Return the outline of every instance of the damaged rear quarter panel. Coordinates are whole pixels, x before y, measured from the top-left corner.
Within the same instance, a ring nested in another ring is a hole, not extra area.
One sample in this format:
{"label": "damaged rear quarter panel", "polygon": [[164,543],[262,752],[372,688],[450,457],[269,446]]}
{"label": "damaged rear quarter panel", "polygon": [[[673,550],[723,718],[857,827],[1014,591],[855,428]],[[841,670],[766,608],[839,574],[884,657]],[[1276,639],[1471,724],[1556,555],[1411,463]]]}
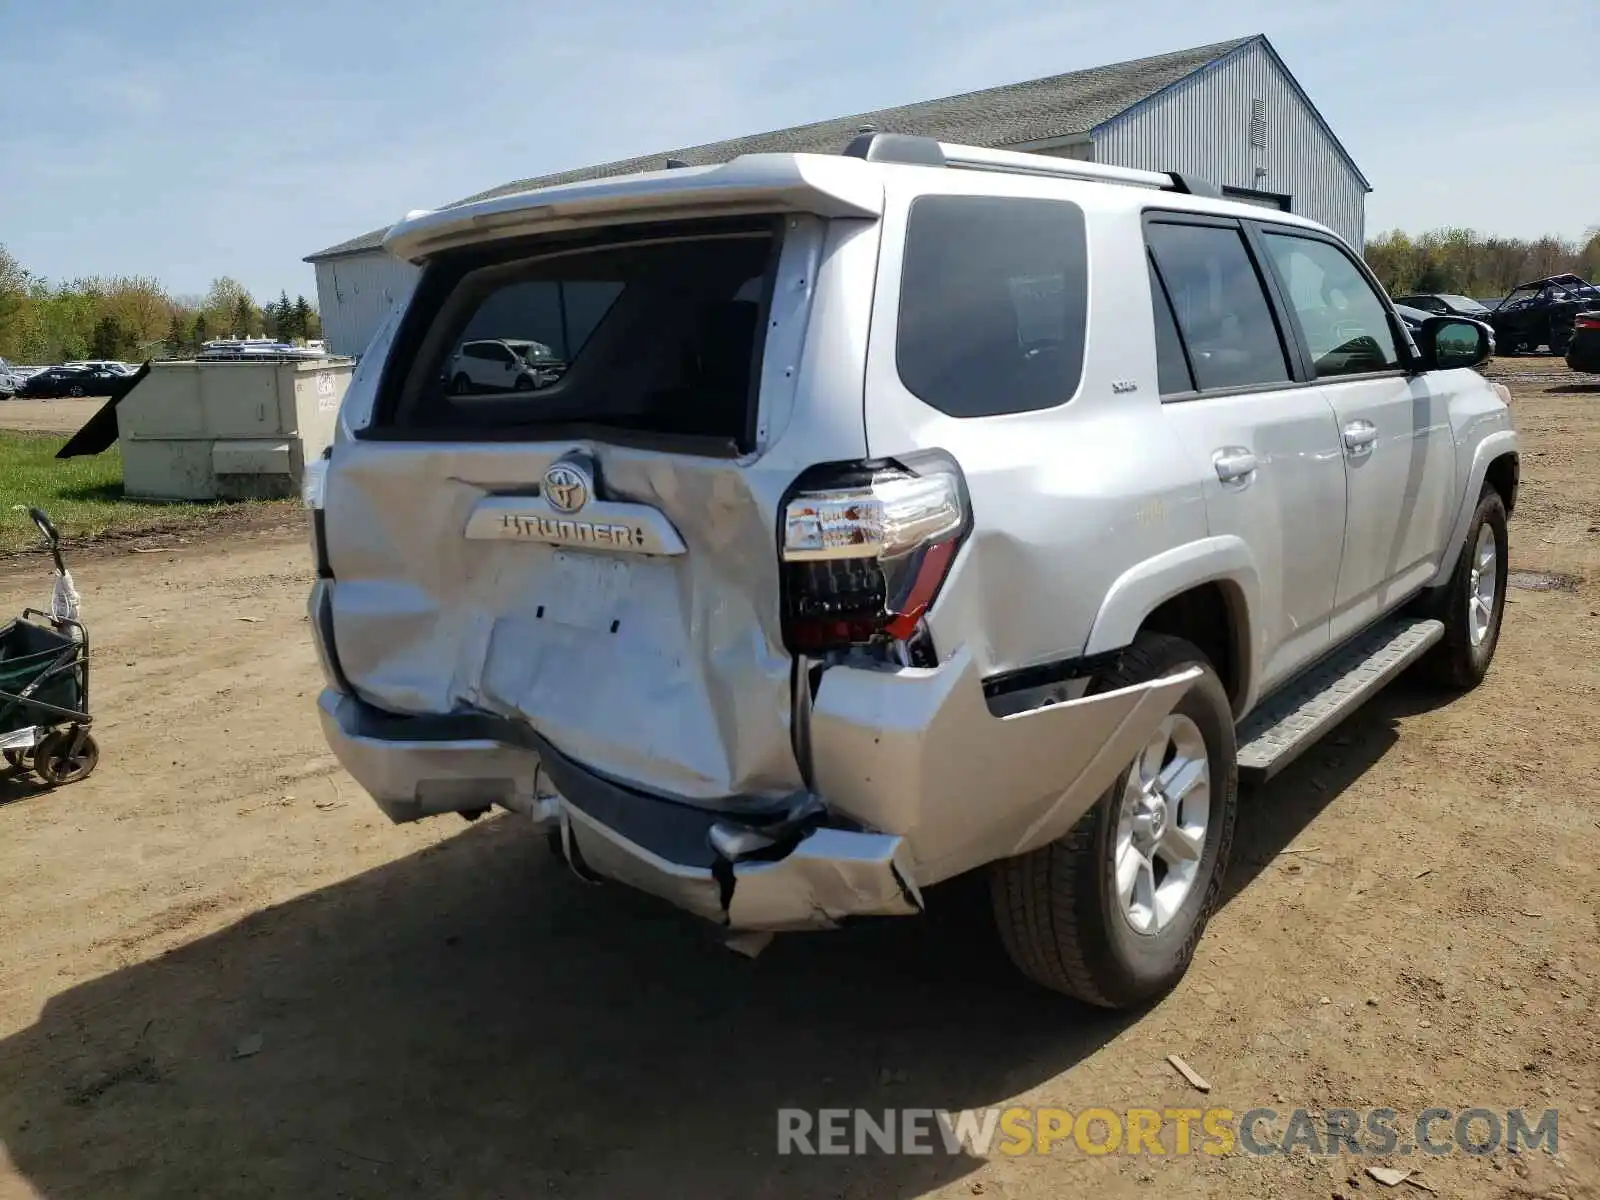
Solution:
{"label": "damaged rear quarter panel", "polygon": [[1155,681],[1004,717],[990,714],[974,659],[963,649],[938,668],[885,671],[837,667],[824,674],[813,706],[811,729],[818,792],[835,808],[870,828],[906,837],[916,881],[925,886],[988,862],[1026,852],[1063,835],[1121,773],[1199,675],[1197,668]]}

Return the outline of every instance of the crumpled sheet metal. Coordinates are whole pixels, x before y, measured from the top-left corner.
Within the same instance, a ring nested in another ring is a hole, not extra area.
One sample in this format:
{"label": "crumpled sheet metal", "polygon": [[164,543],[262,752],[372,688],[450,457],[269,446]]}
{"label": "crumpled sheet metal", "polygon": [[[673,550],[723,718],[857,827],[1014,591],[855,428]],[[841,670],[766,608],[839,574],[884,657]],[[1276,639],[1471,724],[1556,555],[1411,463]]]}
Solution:
{"label": "crumpled sheet metal", "polygon": [[725,882],[714,871],[670,862],[631,842],[572,805],[564,804],[561,811],[583,869],[655,896],[733,931],[779,931],[832,928],[851,916],[916,915],[923,909],[921,894],[909,874],[903,839],[886,835],[822,828],[805,835],[788,855],[775,861],[743,861],[727,865],[732,892],[724,904]]}
{"label": "crumpled sheet metal", "polygon": [[870,828],[905,837],[913,875],[923,887],[994,860],[1023,853],[1062,836],[1115,780],[1199,676],[1197,667],[1154,681],[999,718],[989,712],[976,665],[965,648],[940,667],[885,672],[835,666],[824,673],[812,707],[810,726],[815,788],[831,809]]}

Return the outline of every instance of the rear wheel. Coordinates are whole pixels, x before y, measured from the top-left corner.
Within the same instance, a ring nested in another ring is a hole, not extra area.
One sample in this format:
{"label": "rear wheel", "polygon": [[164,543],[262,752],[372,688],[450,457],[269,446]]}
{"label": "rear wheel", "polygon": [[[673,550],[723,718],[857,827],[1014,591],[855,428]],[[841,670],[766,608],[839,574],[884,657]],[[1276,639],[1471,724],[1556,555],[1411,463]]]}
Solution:
{"label": "rear wheel", "polygon": [[1165,993],[1183,976],[1218,895],[1231,844],[1237,804],[1236,748],[1232,710],[1225,690],[1207,658],[1189,642],[1163,635],[1141,635],[1093,685],[1092,691],[1108,691],[1150,681],[1198,665],[1204,671],[1123,775],[1063,838],[1027,854],[992,864],[991,897],[1002,940],[1012,961],[1033,981],[1086,1002],[1110,1008],[1130,1007]]}
{"label": "rear wheel", "polygon": [[46,784],[61,785],[79,781],[93,772],[98,762],[98,747],[92,735],[84,732],[81,745],[74,751],[72,747],[77,733],[70,729],[50,734],[38,744],[34,752],[33,769]]}
{"label": "rear wheel", "polygon": [[80,385],[74,384],[68,389],[70,397],[81,398],[84,394],[84,388]]}

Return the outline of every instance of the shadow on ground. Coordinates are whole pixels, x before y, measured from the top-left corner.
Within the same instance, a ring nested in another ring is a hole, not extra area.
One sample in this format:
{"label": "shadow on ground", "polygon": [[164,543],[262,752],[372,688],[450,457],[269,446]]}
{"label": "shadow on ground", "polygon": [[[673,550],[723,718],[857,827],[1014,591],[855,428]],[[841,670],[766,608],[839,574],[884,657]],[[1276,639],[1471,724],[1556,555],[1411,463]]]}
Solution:
{"label": "shadow on ground", "polygon": [[[1083,1009],[1020,982],[993,944],[982,881],[963,878],[930,893],[930,917],[779,940],[757,961],[742,960],[716,944],[705,928],[640,896],[579,883],[524,829],[502,817],[408,858],[250,916],[225,930],[52,997],[34,1025],[0,1044],[0,1137],[14,1166],[42,1196],[695,1196],[915,1196],[965,1176],[979,1164],[962,1155],[801,1158],[776,1155],[776,1108],[958,1108],[994,1104],[1069,1069],[1136,1018]],[[1325,745],[1244,803],[1228,900],[1395,741],[1395,720],[1439,698],[1399,688],[1371,703]]]}

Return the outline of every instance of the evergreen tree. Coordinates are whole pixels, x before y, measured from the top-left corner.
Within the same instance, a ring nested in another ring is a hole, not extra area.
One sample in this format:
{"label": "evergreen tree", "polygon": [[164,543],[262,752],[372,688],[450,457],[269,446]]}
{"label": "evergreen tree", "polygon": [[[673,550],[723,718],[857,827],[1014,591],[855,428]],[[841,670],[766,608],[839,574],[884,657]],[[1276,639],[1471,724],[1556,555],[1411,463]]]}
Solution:
{"label": "evergreen tree", "polygon": [[248,295],[240,294],[237,299],[233,314],[233,330],[238,337],[249,337],[258,325],[258,314]]}
{"label": "evergreen tree", "polygon": [[90,341],[90,352],[92,357],[99,359],[120,360],[129,338],[116,317],[108,314],[102,317],[96,322]]}
{"label": "evergreen tree", "polygon": [[298,295],[294,303],[294,326],[296,335],[303,339],[311,337],[313,310],[304,295]]}
{"label": "evergreen tree", "polygon": [[209,332],[207,320],[205,314],[201,313],[196,317],[193,329],[193,342],[197,352],[204,348],[204,344],[209,338]]}
{"label": "evergreen tree", "polygon": [[274,322],[276,326],[276,337],[281,341],[290,341],[295,336],[294,321],[294,309],[285,291],[280,291],[280,296],[274,307]]}
{"label": "evergreen tree", "polygon": [[171,357],[175,358],[183,355],[187,347],[179,312],[175,309],[171,315],[169,327],[165,340],[167,354]]}

